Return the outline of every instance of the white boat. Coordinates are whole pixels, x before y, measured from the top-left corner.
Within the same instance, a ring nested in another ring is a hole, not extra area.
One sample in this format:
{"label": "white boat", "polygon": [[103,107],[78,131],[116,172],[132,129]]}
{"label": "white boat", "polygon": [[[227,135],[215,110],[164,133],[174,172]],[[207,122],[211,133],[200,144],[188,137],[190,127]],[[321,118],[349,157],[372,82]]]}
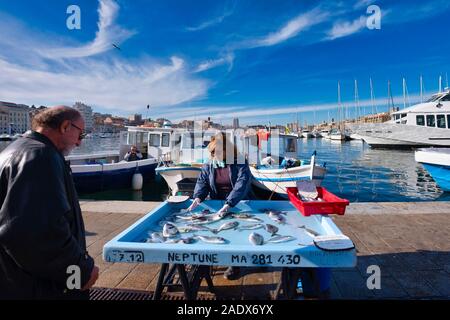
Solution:
{"label": "white boat", "polygon": [[330,131],[326,129],[322,130],[321,129],[320,133],[322,137],[326,139],[330,139]]}
{"label": "white boat", "polygon": [[[89,193],[120,188],[128,188],[132,186],[132,181],[133,175],[137,172],[142,174],[144,183],[155,178],[155,170],[158,164],[160,155],[170,152],[172,145],[171,137],[173,133],[173,129],[159,128],[127,127],[128,131],[120,132],[120,142],[117,151],[83,155],[72,155],[65,158],[70,164],[75,185],[78,192]],[[140,160],[128,162],[123,160],[126,153],[130,150],[132,145],[135,145],[139,151],[143,154],[144,158]]]}
{"label": "white boat", "polygon": [[306,129],[307,130],[302,130],[302,137],[305,138],[309,139],[310,138],[314,138],[314,137],[313,133]]}
{"label": "white boat", "polygon": [[425,149],[420,149],[415,152],[415,160],[423,165],[438,185],[443,191],[450,192],[450,149],[444,148],[429,148]]}
{"label": "white boat", "polygon": [[336,129],[332,129],[329,135],[329,136],[331,140],[340,141],[344,141],[346,139],[345,136],[340,130]]}
{"label": "white boat", "polygon": [[315,153],[314,153],[309,164],[304,164],[299,166],[288,168],[277,167],[275,168],[266,168],[262,166],[254,167],[250,167],[253,177],[252,183],[254,186],[263,190],[278,194],[284,197],[287,197],[287,187],[295,187],[297,181],[306,180],[312,180],[319,187],[326,173],[326,168],[323,166],[317,165],[315,161]]}
{"label": "white boat", "polygon": [[392,119],[386,122],[380,123],[354,124],[349,126],[352,131],[357,134],[367,143],[372,147],[408,147],[427,146],[450,147],[450,91],[448,88],[444,91],[434,95],[427,101],[392,113]]}
{"label": "white boat", "polygon": [[0,137],[0,141],[12,141],[13,139],[14,138],[10,135],[6,134],[1,134]]}
{"label": "white boat", "polygon": [[179,142],[174,144],[171,147],[170,153],[163,154],[156,169],[156,173],[163,177],[169,188],[171,195],[176,196],[181,192],[179,183],[191,183],[193,189],[195,182],[201,171],[203,163],[207,161],[209,157],[209,152],[207,148],[212,136],[217,132],[214,130],[196,134],[191,131],[179,131],[177,134],[179,138],[171,139]]}
{"label": "white boat", "polygon": [[[162,176],[167,183],[171,191],[172,197],[184,192],[180,190],[179,185],[185,179],[194,182],[200,173],[203,163],[207,162],[209,158],[209,152],[207,148],[212,136],[219,132],[216,130],[213,130],[195,134],[191,131],[180,132],[179,144],[173,147],[169,156],[165,155],[162,157],[159,165],[155,171]],[[238,131],[227,131],[228,139],[234,142],[243,156],[242,161],[246,159],[251,164],[257,164],[260,159],[259,154],[262,150],[271,154],[278,159],[286,157],[292,158],[297,156],[297,144],[298,136],[290,134],[281,134],[273,135],[270,133],[260,136],[265,136],[265,139],[260,139],[258,134],[252,135],[244,135],[238,134]],[[271,140],[276,138],[276,142]]]}
{"label": "white boat", "polygon": [[315,139],[316,138],[321,138],[323,137],[320,131],[316,130],[315,129],[312,133]]}

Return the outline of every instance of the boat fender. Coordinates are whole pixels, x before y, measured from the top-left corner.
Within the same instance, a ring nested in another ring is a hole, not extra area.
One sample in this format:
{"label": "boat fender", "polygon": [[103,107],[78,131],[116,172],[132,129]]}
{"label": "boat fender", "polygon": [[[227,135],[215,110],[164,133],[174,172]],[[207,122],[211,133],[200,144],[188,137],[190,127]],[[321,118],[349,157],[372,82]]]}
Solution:
{"label": "boat fender", "polygon": [[143,177],[142,175],[136,167],[136,172],[133,174],[132,179],[132,189],[135,190],[142,190],[143,184]]}

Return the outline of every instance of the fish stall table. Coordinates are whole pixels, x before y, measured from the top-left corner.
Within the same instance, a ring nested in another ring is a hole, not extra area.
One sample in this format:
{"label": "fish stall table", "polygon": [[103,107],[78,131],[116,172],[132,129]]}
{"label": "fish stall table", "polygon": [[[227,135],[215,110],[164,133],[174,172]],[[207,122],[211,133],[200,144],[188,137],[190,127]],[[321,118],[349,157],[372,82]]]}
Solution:
{"label": "fish stall table", "polygon": [[155,292],[154,298],[159,299],[165,286],[173,286],[174,275],[177,271],[186,299],[195,299],[202,279],[206,280],[210,291],[215,292],[210,274],[212,266],[235,266],[282,267],[281,281],[277,289],[277,298],[281,290],[287,298],[295,298],[300,268],[328,268],[351,267],[356,266],[356,251],[354,247],[346,250],[333,251],[320,249],[313,240],[316,235],[343,235],[328,215],[302,216],[289,201],[273,201],[243,200],[224,217],[220,216],[216,213],[223,205],[224,201],[214,200],[205,200],[191,213],[185,213],[192,200],[180,203],[164,202],[103,246],[103,259],[108,262],[143,263],[160,263],[161,267]]}

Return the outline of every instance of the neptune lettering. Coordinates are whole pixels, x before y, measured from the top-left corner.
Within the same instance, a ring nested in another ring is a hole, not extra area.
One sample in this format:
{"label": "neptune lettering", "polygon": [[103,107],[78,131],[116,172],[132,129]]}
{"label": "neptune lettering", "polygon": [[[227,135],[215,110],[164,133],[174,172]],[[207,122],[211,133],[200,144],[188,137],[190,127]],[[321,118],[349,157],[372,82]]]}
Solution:
{"label": "neptune lettering", "polygon": [[168,253],[168,262],[180,262],[201,263],[212,263],[217,264],[219,263],[217,254],[212,254],[190,253]]}

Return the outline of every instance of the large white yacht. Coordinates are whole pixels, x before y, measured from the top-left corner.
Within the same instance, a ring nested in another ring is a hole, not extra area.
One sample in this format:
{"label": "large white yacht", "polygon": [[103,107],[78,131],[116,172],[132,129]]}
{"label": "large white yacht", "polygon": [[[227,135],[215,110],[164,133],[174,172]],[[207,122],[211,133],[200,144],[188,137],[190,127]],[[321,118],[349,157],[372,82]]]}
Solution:
{"label": "large white yacht", "polygon": [[383,123],[376,123],[356,124],[350,125],[351,130],[362,138],[367,143],[372,147],[404,147],[427,146],[437,146],[450,147],[450,89],[446,87],[445,91],[435,94],[427,101],[392,113],[392,119]]}

